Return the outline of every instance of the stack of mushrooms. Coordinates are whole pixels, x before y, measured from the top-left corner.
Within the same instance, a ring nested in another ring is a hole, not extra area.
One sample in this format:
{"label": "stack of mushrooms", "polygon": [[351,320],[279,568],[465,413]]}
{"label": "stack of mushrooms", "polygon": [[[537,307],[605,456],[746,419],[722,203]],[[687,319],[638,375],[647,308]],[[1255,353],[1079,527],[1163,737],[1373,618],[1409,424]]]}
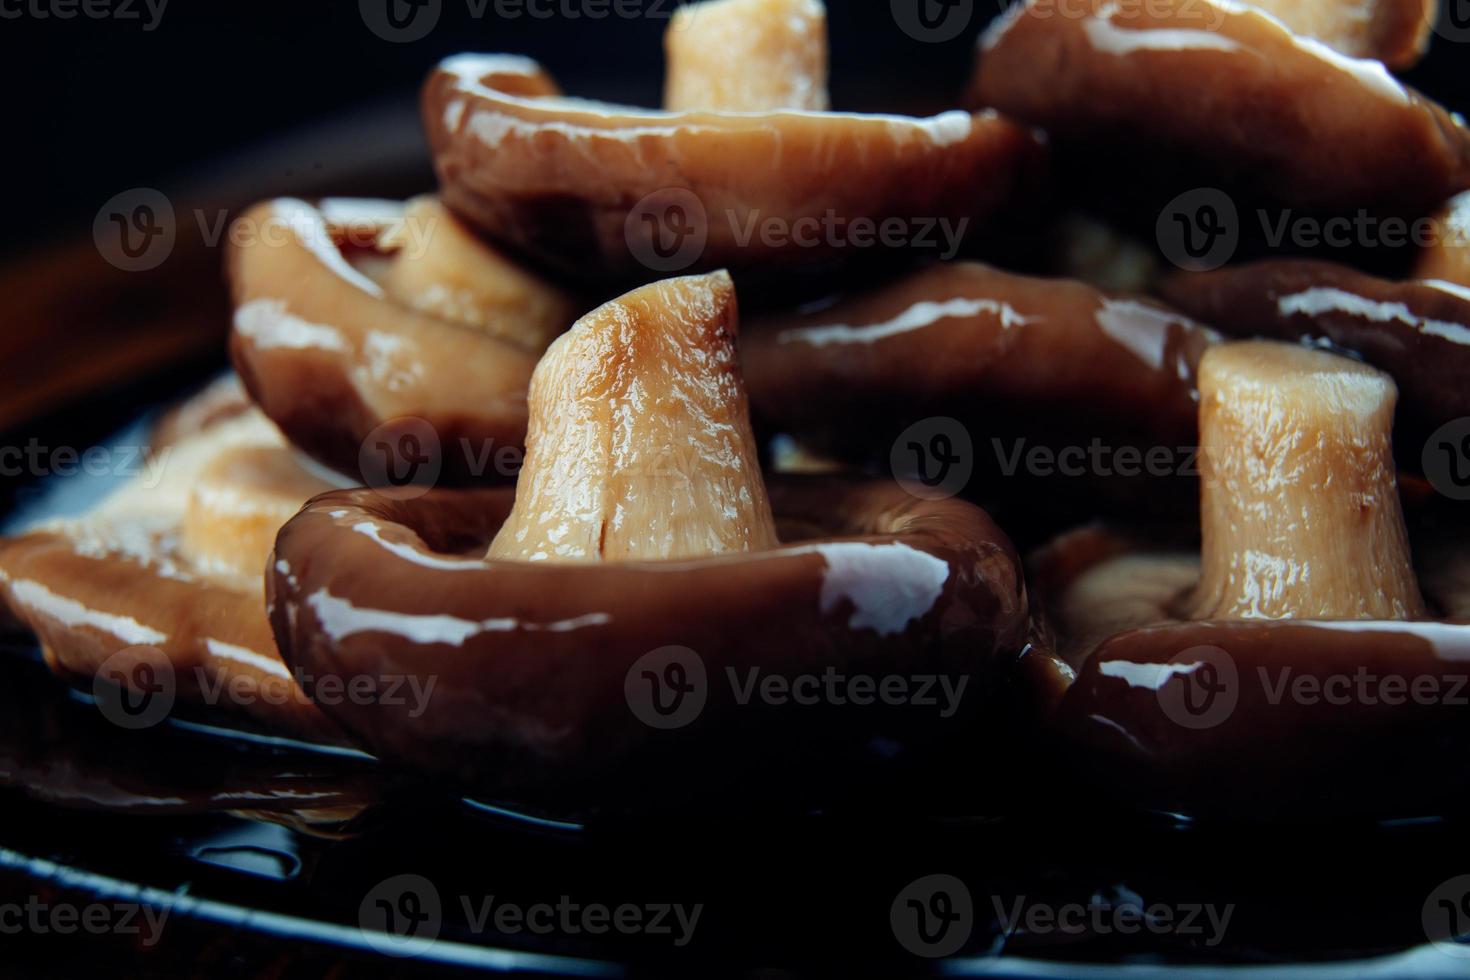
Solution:
{"label": "stack of mushrooms", "polygon": [[[239,219],[280,233],[233,236],[233,376],[169,413],[154,436],[164,482],[128,487],[82,518],[47,523],[0,543],[0,595],[63,676],[135,686],[166,673],[185,702],[307,740],[343,743],[501,799],[580,810],[685,803],[694,795],[820,803],[898,775],[917,800],[998,733],[1019,726],[1127,802],[1169,810],[1291,814],[1324,802],[1392,814],[1464,800],[1466,709],[1448,695],[1470,653],[1470,520],[1418,473],[1421,446],[1470,413],[1470,144],[1463,122],[1392,78],[1423,54],[1433,9],[1409,0],[1244,6],[1222,0],[1132,7],[1094,0],[1063,16],[1043,0],[1014,6],[983,35],[969,107],[922,118],[831,110],[825,12],[819,0],[711,0],[682,8],[668,32],[664,109],[629,108],[564,94],[537,63],[511,55],[456,55],[436,67],[423,88],[423,116],[441,186],[410,201],[274,199]],[[1048,175],[1047,156],[1104,140],[1295,206],[1434,212],[1445,234],[1393,279],[1308,257],[1137,281],[1132,293],[1007,262],[1006,221]],[[1199,476],[1067,480],[984,463],[1031,445],[1190,450]],[[976,475],[949,490],[899,465],[904,434],[928,421],[966,433]],[[854,250],[856,229],[962,228],[958,258],[939,262],[889,235]],[[837,232],[814,240],[749,234],[770,222]],[[210,698],[220,688],[271,691],[274,697]]]}

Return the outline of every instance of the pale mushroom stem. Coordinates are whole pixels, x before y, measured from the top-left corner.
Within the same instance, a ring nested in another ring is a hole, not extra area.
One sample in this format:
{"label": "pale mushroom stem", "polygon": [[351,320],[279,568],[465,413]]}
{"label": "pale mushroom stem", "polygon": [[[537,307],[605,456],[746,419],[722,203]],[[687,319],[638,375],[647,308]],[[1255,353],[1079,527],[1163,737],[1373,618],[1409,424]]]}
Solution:
{"label": "pale mushroom stem", "polygon": [[529,394],[530,417],[525,464],[519,477],[514,509],[488,550],[490,559],[538,561],[627,561],[680,559],[776,547],[777,536],[759,465],[736,348],[738,324],[735,288],[727,273],[667,280],[640,288],[589,313],[553,344],[534,371]]}
{"label": "pale mushroom stem", "polygon": [[1398,391],[1392,379],[1378,370],[1324,351],[1275,342],[1248,342],[1214,347],[1204,357],[1199,368],[1203,546],[1201,579],[1184,612],[1193,619],[1407,619],[1424,615],[1425,607],[1411,564],[1391,447],[1391,430]]}
{"label": "pale mushroom stem", "polygon": [[759,112],[788,109],[820,111],[828,110],[828,52],[825,9],[820,0],[708,0],[679,8],[665,35],[667,70],[664,107],[673,111],[721,110]]}

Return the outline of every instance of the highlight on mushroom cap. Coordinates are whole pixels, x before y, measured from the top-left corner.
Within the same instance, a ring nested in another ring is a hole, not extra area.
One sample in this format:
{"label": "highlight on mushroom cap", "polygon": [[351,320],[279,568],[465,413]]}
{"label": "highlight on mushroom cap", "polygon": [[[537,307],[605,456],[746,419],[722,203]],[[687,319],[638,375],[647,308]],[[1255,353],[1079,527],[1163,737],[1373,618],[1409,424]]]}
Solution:
{"label": "highlight on mushroom cap", "polygon": [[784,787],[817,757],[843,760],[832,775],[867,755],[874,738],[894,739],[916,758],[927,757],[942,734],[974,723],[989,695],[978,693],[956,718],[882,710],[832,717],[781,760],[747,771],[755,747],[784,743],[791,733],[779,719],[759,737],[746,727],[733,692],[710,684],[699,728],[671,734],[629,712],[628,688],[639,664],[657,650],[690,650],[704,672],[839,670],[871,673],[940,669],[987,690],[1026,641],[1028,607],[1016,552],[981,509],[958,500],[918,501],[897,485],[849,478],[774,481],[767,487],[756,460],[734,345],[739,332],[733,283],[721,272],[644,286],[588,314],[547,352],[533,381],[530,451],[512,503],[507,492],[434,491],[405,498],[355,491],[319,496],[281,530],[267,578],[277,642],[292,665],[315,679],[382,672],[391,664],[440,683],[441,704],[432,718],[380,703],[331,705],[332,718],[384,755],[496,789],[594,805],[609,775],[648,765],[668,753],[705,752],[742,771],[742,788],[764,796]]}
{"label": "highlight on mushroom cap", "polygon": [[948,222],[968,237],[1020,192],[1042,149],[1033,134],[992,112],[949,111],[929,118],[827,111],[825,14],[814,0],[720,0],[686,7],[668,28],[669,73],[665,109],[634,108],[563,96],[532,61],[499,55],[456,55],[440,63],[423,90],[423,112],[445,203],[492,238],[575,281],[648,282],[665,274],[720,269],[777,280],[804,268],[819,274],[868,254],[920,252],[932,246],[879,233],[886,222]]}

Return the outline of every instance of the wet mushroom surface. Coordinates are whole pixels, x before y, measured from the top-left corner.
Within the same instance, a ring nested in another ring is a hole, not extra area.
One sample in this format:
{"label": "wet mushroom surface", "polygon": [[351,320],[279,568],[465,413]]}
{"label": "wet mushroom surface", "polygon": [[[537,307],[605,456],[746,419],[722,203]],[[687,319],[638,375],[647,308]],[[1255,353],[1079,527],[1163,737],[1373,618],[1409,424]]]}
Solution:
{"label": "wet mushroom surface", "polygon": [[[287,661],[315,677],[406,674],[438,683],[433,716],[418,716],[383,704],[335,706],[332,716],[381,755],[507,792],[572,806],[733,786],[760,799],[829,789],[871,757],[875,739],[889,746],[888,761],[902,768],[984,716],[987,683],[1026,643],[1027,601],[1015,549],[982,510],[958,500],[917,500],[892,483],[820,478],[764,481],[754,460],[734,342],[739,328],[731,280],[724,273],[653,283],[594,311],[572,328],[536,369],[528,460],[516,491],[436,491],[407,498],[354,490],[319,497],[281,531],[268,581],[277,638]],[[823,706],[795,713],[740,696],[740,678],[817,676],[825,671],[874,677],[936,675],[962,691],[949,715],[912,706]],[[701,706],[687,727],[650,721],[640,699],[676,710],[689,690]],[[673,790],[658,775],[698,757],[713,782],[692,775]]]}
{"label": "wet mushroom surface", "polygon": [[[297,448],[356,481],[383,483],[405,462],[397,448],[410,439],[446,482],[505,482],[515,475],[490,466],[484,457],[502,449],[519,453],[525,437],[527,385],[539,354],[575,317],[577,302],[474,237],[433,198],[407,203],[334,200],[318,205],[288,198],[261,204],[238,220],[228,261],[234,304],[231,357],[253,399]],[[391,451],[386,462],[377,454],[385,445]]]}
{"label": "wet mushroom surface", "polygon": [[1029,568],[1053,636],[1052,653],[1027,666],[1054,706],[1054,725],[1068,745],[1117,780],[1113,791],[1147,805],[1191,813],[1290,819],[1321,811],[1402,816],[1432,811],[1465,792],[1459,767],[1444,768],[1431,746],[1453,746],[1462,736],[1456,693],[1470,645],[1458,549],[1427,549],[1414,563],[1392,455],[1391,430],[1398,389],[1386,374],[1337,354],[1275,342],[1253,341],[1216,346],[1201,361],[1201,524],[1197,545],[1188,528],[1090,526],[1063,535],[1033,556]]}
{"label": "wet mushroom surface", "polygon": [[536,259],[575,281],[648,281],[659,273],[730,268],[738,274],[776,279],[852,261],[859,252],[918,250],[928,238],[904,229],[946,227],[963,239],[1000,210],[1042,158],[1036,135],[989,109],[973,113],[954,110],[924,118],[827,110],[825,14],[814,0],[720,0],[691,6],[672,20],[666,36],[669,67],[664,109],[633,108],[566,96],[535,61],[507,55],[457,55],[440,63],[424,88],[423,113],[445,204],[496,241]]}
{"label": "wet mushroom surface", "polygon": [[165,438],[143,470],[90,511],[78,517],[44,522],[0,541],[0,595],[13,618],[35,632],[51,670],[89,691],[111,685],[133,691],[163,690],[168,704],[175,697],[204,706],[207,713],[247,715],[268,729],[317,741],[340,742],[343,736],[308,700],[277,652],[267,621],[261,574],[279,528],[310,496],[341,486],[304,469],[271,424],[249,404],[232,378],[219,384],[163,422],[158,431]]}
{"label": "wet mushroom surface", "polygon": [[[905,466],[914,462],[895,441],[907,427],[935,418],[952,419],[957,431],[943,430],[956,454],[961,433],[971,444],[963,462],[975,468],[972,491],[1000,493],[1020,485],[1071,483],[1088,507],[1096,506],[1099,487],[1126,502],[1135,498],[1141,473],[1191,471],[1197,412],[1195,376],[1200,355],[1219,339],[1213,330],[1158,301],[1139,295],[1104,291],[1079,281],[1022,276],[971,261],[940,264],[806,310],[753,318],[741,351],[754,413],[766,426],[840,459],[889,463],[894,451]],[[1145,481],[1152,494],[1174,487],[1185,499],[1191,491],[1187,479]],[[1044,469],[1059,480],[1027,481],[1028,469]],[[1082,471],[1090,478],[1067,479],[1068,474]]]}
{"label": "wet mushroom surface", "polygon": [[1063,15],[1041,0],[1015,5],[982,34],[970,101],[1045,128],[1058,141],[1105,138],[1113,152],[1135,148],[1141,156],[1161,149],[1181,156],[1194,173],[1215,175],[1292,206],[1325,208],[1397,207],[1427,210],[1470,186],[1470,133],[1461,119],[1398,82],[1379,61],[1344,56],[1253,6],[1208,1],[1168,0],[1144,6],[1092,0]]}
{"label": "wet mushroom surface", "polygon": [[1417,465],[1418,447],[1438,427],[1470,413],[1470,287],[1439,279],[1386,280],[1339,264],[1319,260],[1289,259],[1235,265],[1209,272],[1179,272],[1160,283],[1159,292],[1171,305],[1235,337],[1264,337],[1326,345],[1357,356],[1389,373],[1397,381],[1400,393],[1401,442],[1411,450],[1405,464]]}

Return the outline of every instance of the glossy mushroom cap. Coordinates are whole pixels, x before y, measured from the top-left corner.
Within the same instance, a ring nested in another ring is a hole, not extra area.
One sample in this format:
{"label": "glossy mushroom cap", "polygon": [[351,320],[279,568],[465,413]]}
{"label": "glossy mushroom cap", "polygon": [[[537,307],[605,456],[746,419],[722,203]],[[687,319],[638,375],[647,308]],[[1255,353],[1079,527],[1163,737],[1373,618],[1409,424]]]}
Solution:
{"label": "glossy mushroom cap", "polygon": [[1470,388],[1463,381],[1470,372],[1470,289],[1440,280],[1387,281],[1341,265],[1313,260],[1277,260],[1231,266],[1207,272],[1177,274],[1161,283],[1160,294],[1174,307],[1235,337],[1267,337],[1293,342],[1303,339],[1353,353],[1393,376],[1401,395],[1400,444],[1413,446],[1444,423],[1470,414]]}
{"label": "glossy mushroom cap", "polygon": [[1276,19],[1247,6],[1209,0],[1165,0],[1144,5],[1085,0],[1082,16],[1063,15],[1044,0],[1030,0],[1004,15],[982,37],[972,100],[1042,127],[1061,141],[1105,135],[1110,145],[1179,152],[1200,167],[1292,205],[1350,208],[1380,205],[1430,209],[1470,184],[1470,131],[1448,112],[1396,82],[1379,62],[1349,58],[1293,32]]}
{"label": "glossy mushroom cap", "polygon": [[301,470],[270,422],[226,390],[213,389],[171,417],[145,471],[81,518],[51,522],[0,542],[0,596],[14,618],[36,634],[51,669],[85,687],[104,681],[194,704],[193,711],[218,724],[246,715],[270,731],[326,742],[342,742],[342,734],[309,701],[277,653],[267,619],[261,584],[276,530],[313,494],[332,488]]}
{"label": "glossy mushroom cap", "polygon": [[942,221],[972,234],[1007,201],[1039,154],[1035,135],[992,112],[949,112],[930,118],[786,110],[763,112],[649,110],[563,97],[534,62],[509,56],[465,54],[444,60],[428,79],[423,96],[423,114],[445,204],[494,240],[549,265],[574,281],[649,281],[673,273],[720,269],[787,277],[802,270],[820,270],[887,246],[871,231],[891,219],[933,229]]}
{"label": "glossy mushroom cap", "polygon": [[[404,430],[432,432],[442,479],[451,483],[493,480],[498,475],[477,464],[487,450],[522,446],[526,424],[526,392],[550,315],[562,315],[566,301],[515,272],[426,204],[414,208],[420,222],[396,208],[372,220],[364,246],[350,247],[339,210],[352,217],[362,210],[336,202],[324,208],[287,198],[259,205],[244,216],[227,264],[235,303],[230,355],[254,400],[294,445],[326,465],[364,482],[375,482],[364,461],[374,459],[375,444],[396,445]],[[403,266],[382,240],[391,233],[404,262],[424,262],[431,270],[423,274]],[[465,321],[442,318],[453,308]]]}
{"label": "glossy mushroom cap", "polygon": [[726,273],[669,280],[640,288],[589,313],[549,349],[532,378],[527,459],[518,481],[515,507],[489,549],[489,558],[537,561],[606,561],[676,559],[775,547],[776,535],[761,475],[736,348],[738,321],[734,284]]}

